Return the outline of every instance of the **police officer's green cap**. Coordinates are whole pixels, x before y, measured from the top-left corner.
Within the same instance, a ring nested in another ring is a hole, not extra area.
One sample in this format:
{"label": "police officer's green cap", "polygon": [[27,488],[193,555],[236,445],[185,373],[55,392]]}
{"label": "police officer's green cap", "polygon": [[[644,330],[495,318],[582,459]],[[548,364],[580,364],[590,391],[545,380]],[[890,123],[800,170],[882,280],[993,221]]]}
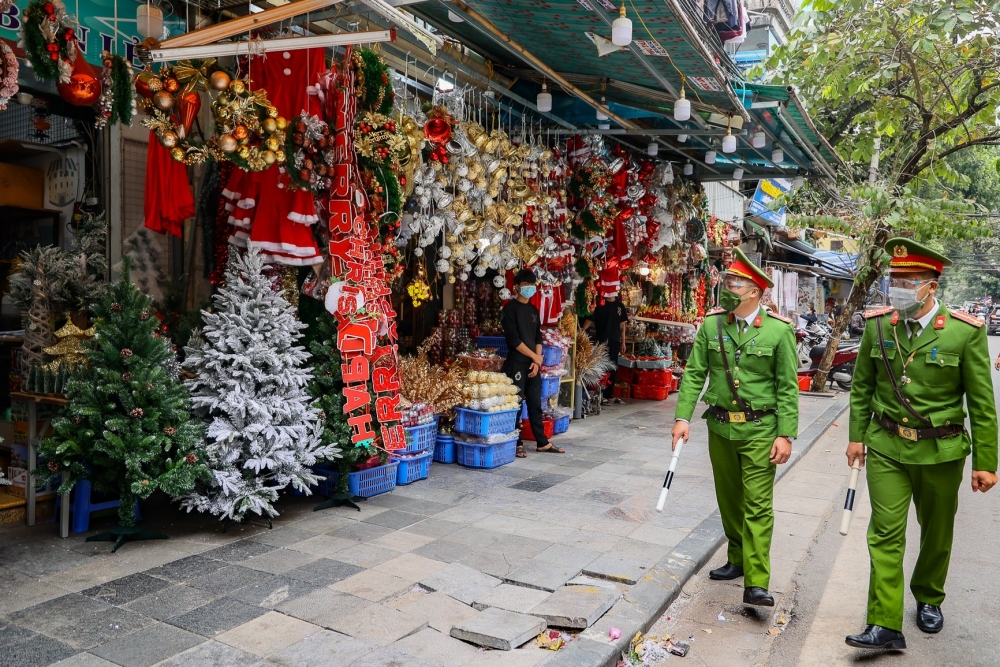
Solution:
{"label": "police officer's green cap", "polygon": [[755,283],[762,291],[773,286],[773,282],[767,274],[761,269],[752,263],[742,250],[738,248],[733,248],[734,260],[727,270],[729,273],[743,277],[748,279]]}
{"label": "police officer's green cap", "polygon": [[895,238],[886,242],[885,249],[891,257],[889,268],[893,273],[915,273],[930,270],[941,274],[944,268],[952,264],[950,259],[913,240],[905,238]]}

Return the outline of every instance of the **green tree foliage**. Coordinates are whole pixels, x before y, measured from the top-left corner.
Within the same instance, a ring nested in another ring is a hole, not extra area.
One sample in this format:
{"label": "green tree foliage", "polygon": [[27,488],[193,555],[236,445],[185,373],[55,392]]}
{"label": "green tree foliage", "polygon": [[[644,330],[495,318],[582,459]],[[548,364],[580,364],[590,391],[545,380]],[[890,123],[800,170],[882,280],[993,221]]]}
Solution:
{"label": "green tree foliage", "polygon": [[209,472],[200,449],[204,437],[201,425],[189,417],[190,397],[179,381],[171,377],[166,369],[174,354],[168,341],[157,334],[158,321],[153,314],[152,300],[131,284],[129,260],[124,261],[120,279],[101,298],[94,310],[97,320],[95,338],[86,344],[87,364],[80,366],[67,386],[68,407],[53,423],[54,435],[44,441],[40,452],[52,462],[49,469],[69,471],[69,481],[59,490],[66,493],[79,479],[89,479],[97,491],[120,494],[119,520],[122,526],[134,526],[134,500],[147,498],[158,489],[175,499],[193,488],[197,480],[208,480]]}

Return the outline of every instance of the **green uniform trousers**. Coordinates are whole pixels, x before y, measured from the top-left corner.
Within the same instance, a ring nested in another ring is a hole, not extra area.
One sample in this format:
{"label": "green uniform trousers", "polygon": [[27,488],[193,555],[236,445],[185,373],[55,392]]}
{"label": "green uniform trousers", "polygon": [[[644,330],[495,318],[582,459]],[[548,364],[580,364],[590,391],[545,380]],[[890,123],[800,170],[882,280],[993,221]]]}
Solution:
{"label": "green uniform trousers", "polygon": [[926,604],[941,605],[945,597],[944,586],[949,566],[954,530],[954,519],[958,506],[958,492],[963,476],[965,458],[942,463],[921,465],[901,463],[869,449],[866,461],[866,474],[872,508],[872,514],[867,536],[871,565],[867,622],[898,631],[902,630],[904,603],[904,582],[903,563],[909,506],[912,497],[921,531],[919,554],[911,579],[910,589],[916,600]]}
{"label": "green uniform trousers", "polygon": [[728,539],[728,562],[744,568],[744,586],[768,588],[770,573],[769,557],[774,523],[773,490],[776,468],[769,459],[775,438],[744,440],[729,440],[709,430],[709,453],[712,464],[717,498],[725,534]]}

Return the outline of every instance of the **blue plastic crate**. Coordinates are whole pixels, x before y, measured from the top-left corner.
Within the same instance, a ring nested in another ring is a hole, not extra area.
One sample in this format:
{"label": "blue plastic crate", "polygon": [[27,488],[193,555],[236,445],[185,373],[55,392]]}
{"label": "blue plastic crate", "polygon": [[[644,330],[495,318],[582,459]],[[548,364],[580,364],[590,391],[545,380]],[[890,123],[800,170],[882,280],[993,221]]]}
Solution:
{"label": "blue plastic crate", "polygon": [[506,358],[508,351],[505,337],[501,336],[478,336],[476,341],[477,349],[495,349],[498,356]]}
{"label": "blue plastic crate", "polygon": [[570,415],[565,415],[554,420],[553,434],[555,435],[567,432],[569,427],[570,421]]}
{"label": "blue plastic crate", "polygon": [[434,446],[438,425],[435,420],[430,423],[414,427],[404,427],[406,443],[405,452],[412,453],[429,449]]}
{"label": "blue plastic crate", "polygon": [[350,494],[365,498],[371,497],[392,491],[396,486],[398,461],[391,461],[386,464],[362,471],[348,473],[348,483]]}
{"label": "blue plastic crate", "polygon": [[455,441],[453,436],[442,435],[438,435],[436,440],[433,457],[434,462],[449,464],[454,463],[456,459],[455,450]]}
{"label": "blue plastic crate", "polygon": [[545,345],[542,346],[542,353],[543,361],[542,366],[547,367],[559,365],[562,360],[563,352],[561,348]]}
{"label": "blue plastic crate", "polygon": [[508,433],[516,430],[518,409],[494,412],[483,412],[460,408],[455,408],[456,413],[455,422],[455,431],[462,433],[483,436]]}
{"label": "blue plastic crate", "polygon": [[433,457],[433,453],[429,451],[425,453],[417,456],[404,459],[392,459],[398,463],[396,485],[405,485],[427,478],[429,474],[429,470]]}
{"label": "blue plastic crate", "polygon": [[544,399],[553,396],[559,392],[560,378],[559,376],[542,376],[541,381],[541,397]]}
{"label": "blue plastic crate", "polygon": [[456,441],[455,445],[457,462],[466,467],[487,469],[501,466],[512,462],[515,458],[517,439],[515,438],[505,442],[487,445],[472,444]]}

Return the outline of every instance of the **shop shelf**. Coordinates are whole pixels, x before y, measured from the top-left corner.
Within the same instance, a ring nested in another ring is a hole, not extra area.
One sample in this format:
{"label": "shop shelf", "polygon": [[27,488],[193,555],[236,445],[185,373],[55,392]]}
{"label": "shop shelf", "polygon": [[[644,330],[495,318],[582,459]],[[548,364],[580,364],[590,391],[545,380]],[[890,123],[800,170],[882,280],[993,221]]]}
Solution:
{"label": "shop shelf", "polygon": [[496,350],[497,356],[506,357],[508,353],[506,339],[502,336],[478,336],[476,343],[478,349],[492,349]]}
{"label": "shop shelf", "polygon": [[425,453],[414,457],[402,459],[392,459],[398,462],[397,474],[396,481],[397,485],[406,485],[427,478],[429,474],[429,470],[434,453],[429,451]]}
{"label": "shop shelf", "polygon": [[455,428],[457,432],[481,436],[485,436],[508,433],[516,429],[518,409],[494,412],[483,412],[471,410],[464,408],[455,408],[456,413],[455,422]]}
{"label": "shop shelf", "polygon": [[471,444],[458,441],[455,442],[457,462],[464,466],[474,468],[495,468],[511,462],[515,459],[517,438],[505,442],[488,445]]}
{"label": "shop shelf", "polygon": [[438,421],[433,421],[429,423],[414,427],[404,427],[406,443],[404,451],[408,453],[413,453],[433,448],[438,428]]}
{"label": "shop shelf", "polygon": [[543,361],[542,366],[547,367],[555,366],[561,363],[563,355],[562,349],[554,346],[542,345],[542,353]]}
{"label": "shop shelf", "polygon": [[455,450],[455,441],[453,436],[438,435],[436,441],[433,456],[435,462],[447,464],[454,463],[456,459]]}

